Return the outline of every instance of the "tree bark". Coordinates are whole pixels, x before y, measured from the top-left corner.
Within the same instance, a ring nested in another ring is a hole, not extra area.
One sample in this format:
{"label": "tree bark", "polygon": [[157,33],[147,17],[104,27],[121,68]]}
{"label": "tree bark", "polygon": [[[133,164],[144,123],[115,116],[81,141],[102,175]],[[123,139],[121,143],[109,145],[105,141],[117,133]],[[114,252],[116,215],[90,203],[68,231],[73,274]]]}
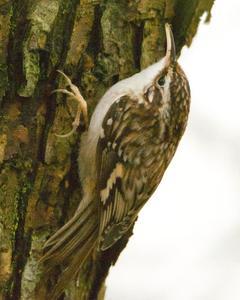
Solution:
{"label": "tree bark", "polygon": [[[192,39],[196,33],[200,18],[206,11],[208,21],[214,0],[26,0],[0,0],[0,198],[0,299],[46,299],[60,272],[60,268],[53,274],[45,274],[42,267],[38,262],[42,253],[42,246],[46,239],[71,217],[81,200],[81,186],[77,172],[77,159],[80,135],[84,128],[80,128],[77,133],[66,139],[57,138],[54,133],[65,133],[70,131],[76,103],[66,100],[62,95],[50,94],[55,88],[64,86],[64,80],[58,76],[57,69],[64,70],[80,88],[89,105],[91,114],[98,100],[109,87],[119,80],[129,76],[156,61],[165,53],[165,38],[164,23],[172,23],[178,55],[184,45],[190,46]],[[112,248],[104,253],[95,261],[87,261],[77,281],[72,283],[64,299],[104,299],[105,288],[104,283],[110,267],[115,262],[127,243],[132,230]]]}

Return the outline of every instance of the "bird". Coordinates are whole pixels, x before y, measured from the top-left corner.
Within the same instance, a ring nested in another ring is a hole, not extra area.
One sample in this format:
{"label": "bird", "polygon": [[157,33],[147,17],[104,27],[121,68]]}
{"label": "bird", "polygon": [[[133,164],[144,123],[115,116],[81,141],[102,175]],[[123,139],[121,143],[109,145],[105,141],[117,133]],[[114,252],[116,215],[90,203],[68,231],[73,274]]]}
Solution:
{"label": "bird", "polygon": [[42,260],[50,269],[60,265],[65,267],[54,289],[54,295],[59,296],[67,285],[79,272],[85,261],[96,253],[105,251],[110,248],[123,237],[136,220],[139,212],[158,186],[170,162],[174,155],[186,127],[190,106],[190,89],[188,79],[177,61],[174,38],[170,24],[165,23],[166,39],[166,53],[162,59],[128,78],[120,81],[108,89],[98,103],[89,122],[86,102],[79,90],[63,72],[59,71],[66,79],[69,89],[59,89],[52,91],[66,94],[78,102],[78,108],[71,132],[58,137],[67,137],[76,131],[82,116],[86,126],[86,130],[81,136],[78,161],[79,175],[83,190],[83,196],[73,217],[45,242]]}

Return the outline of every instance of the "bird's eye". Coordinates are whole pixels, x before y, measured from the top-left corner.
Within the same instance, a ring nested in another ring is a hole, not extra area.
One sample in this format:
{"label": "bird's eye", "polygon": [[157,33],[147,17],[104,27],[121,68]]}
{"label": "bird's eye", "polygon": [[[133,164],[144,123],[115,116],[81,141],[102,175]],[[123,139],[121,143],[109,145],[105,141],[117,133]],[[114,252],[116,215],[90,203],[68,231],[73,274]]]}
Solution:
{"label": "bird's eye", "polygon": [[165,76],[160,77],[157,81],[157,84],[161,87],[163,87],[165,84]]}
{"label": "bird's eye", "polygon": [[163,87],[165,84],[165,76],[163,76],[159,78],[157,82],[159,86]]}

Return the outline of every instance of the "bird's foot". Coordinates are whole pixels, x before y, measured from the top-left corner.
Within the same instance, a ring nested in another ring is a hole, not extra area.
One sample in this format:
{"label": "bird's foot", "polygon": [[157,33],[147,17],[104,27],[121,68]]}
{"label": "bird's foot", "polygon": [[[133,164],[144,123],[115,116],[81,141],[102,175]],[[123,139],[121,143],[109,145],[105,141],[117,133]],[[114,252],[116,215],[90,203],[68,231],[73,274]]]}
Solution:
{"label": "bird's foot", "polygon": [[76,115],[74,120],[72,124],[73,128],[72,129],[69,133],[61,135],[59,134],[54,134],[58,137],[62,137],[63,138],[68,137],[74,133],[78,127],[80,123],[80,118],[82,113],[83,119],[86,126],[87,128],[88,122],[88,112],[87,103],[81,94],[77,86],[72,83],[70,79],[66,74],[59,70],[58,71],[65,79],[67,83],[70,90],[66,89],[56,89],[51,92],[54,93],[63,93],[69,96],[71,97],[69,98],[75,99],[78,103]]}

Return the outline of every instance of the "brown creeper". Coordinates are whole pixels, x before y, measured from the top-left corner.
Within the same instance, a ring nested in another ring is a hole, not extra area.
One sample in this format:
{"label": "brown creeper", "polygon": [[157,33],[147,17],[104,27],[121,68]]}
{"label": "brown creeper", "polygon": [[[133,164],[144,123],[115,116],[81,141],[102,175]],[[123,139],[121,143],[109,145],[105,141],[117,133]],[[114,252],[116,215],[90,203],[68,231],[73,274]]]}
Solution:
{"label": "brown creeper", "polygon": [[[103,251],[109,248],[123,236],[136,219],[139,211],[150,197],[160,182],[163,175],[174,154],[185,129],[189,110],[190,92],[187,78],[176,60],[174,40],[170,26],[166,23],[166,30],[167,48],[165,58],[127,79],[120,81],[108,90],[99,102],[91,118],[87,132],[82,135],[79,157],[80,163],[80,176],[83,188],[83,198],[73,218],[59,230],[46,242],[45,247],[46,252],[43,258],[51,268],[57,265],[65,265],[66,267],[56,289],[57,293],[63,289],[68,281],[78,273],[85,260],[96,251]],[[77,87],[64,75],[70,86],[71,92],[66,90],[57,90],[73,97],[80,103],[73,130],[78,126],[81,112],[87,123],[87,106]]]}

